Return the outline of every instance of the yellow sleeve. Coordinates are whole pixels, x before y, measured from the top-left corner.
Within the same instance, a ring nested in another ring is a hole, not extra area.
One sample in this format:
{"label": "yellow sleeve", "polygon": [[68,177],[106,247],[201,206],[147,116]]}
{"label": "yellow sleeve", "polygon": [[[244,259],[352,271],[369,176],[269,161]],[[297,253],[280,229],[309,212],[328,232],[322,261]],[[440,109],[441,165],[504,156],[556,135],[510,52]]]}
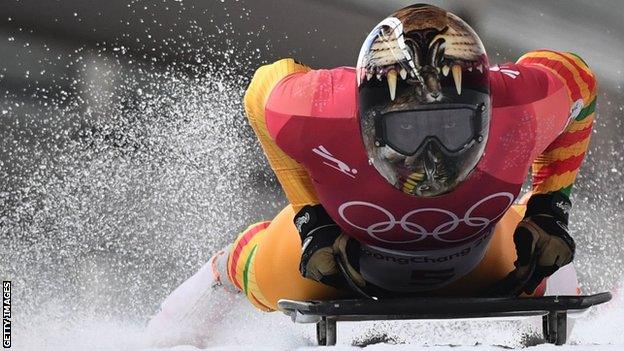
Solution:
{"label": "yellow sleeve", "polygon": [[283,59],[271,64],[260,67],[255,73],[244,97],[244,104],[247,117],[254,131],[258,138],[271,167],[275,173],[289,201],[294,208],[296,212],[305,205],[319,203],[318,199],[309,176],[304,167],[286,154],[279,148],[269,134],[265,119],[265,109],[266,103],[273,89],[284,77],[297,72],[308,72],[310,68],[296,62],[292,59]]}

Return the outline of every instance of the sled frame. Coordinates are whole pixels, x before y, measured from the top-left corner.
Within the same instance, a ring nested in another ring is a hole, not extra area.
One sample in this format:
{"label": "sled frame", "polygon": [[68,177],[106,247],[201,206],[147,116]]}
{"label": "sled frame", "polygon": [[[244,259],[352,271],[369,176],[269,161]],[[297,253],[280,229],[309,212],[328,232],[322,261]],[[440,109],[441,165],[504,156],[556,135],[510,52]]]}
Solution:
{"label": "sled frame", "polygon": [[319,301],[300,301],[283,299],[278,301],[278,308],[297,323],[316,323],[317,344],[329,346],[337,343],[337,322],[342,321],[408,320],[433,320],[490,318],[509,317],[513,318],[541,316],[544,340],[548,343],[563,345],[567,340],[567,323],[569,311],[582,311],[611,300],[612,296],[608,291],[596,294],[580,296],[553,296],[518,298],[453,298],[431,297],[384,299],[377,300],[355,299]]}

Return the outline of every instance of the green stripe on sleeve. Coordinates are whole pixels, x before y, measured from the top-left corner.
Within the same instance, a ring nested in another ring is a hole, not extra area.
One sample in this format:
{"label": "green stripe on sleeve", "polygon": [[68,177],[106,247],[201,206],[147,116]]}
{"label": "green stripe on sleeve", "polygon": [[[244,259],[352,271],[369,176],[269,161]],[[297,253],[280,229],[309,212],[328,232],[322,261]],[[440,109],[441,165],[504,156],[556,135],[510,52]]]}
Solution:
{"label": "green stripe on sleeve", "polygon": [[586,118],[594,112],[596,104],[596,96],[591,103],[589,105],[582,109],[578,116],[574,119],[577,121],[580,121]]}
{"label": "green stripe on sleeve", "polygon": [[256,245],[255,245],[252,250],[245,264],[243,275],[244,291],[247,295],[248,285],[248,279],[249,269],[251,265],[251,263],[255,255],[258,246]]}
{"label": "green stripe on sleeve", "polygon": [[569,197],[570,196],[573,185],[574,184],[572,184],[568,186],[559,190],[562,193]]}

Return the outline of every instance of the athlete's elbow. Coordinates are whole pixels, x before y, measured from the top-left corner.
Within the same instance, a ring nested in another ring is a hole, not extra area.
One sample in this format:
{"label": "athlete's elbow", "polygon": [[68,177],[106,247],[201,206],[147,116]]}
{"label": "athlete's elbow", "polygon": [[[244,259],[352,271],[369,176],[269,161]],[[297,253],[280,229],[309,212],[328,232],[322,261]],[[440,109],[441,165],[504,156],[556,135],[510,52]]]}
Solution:
{"label": "athlete's elbow", "polygon": [[267,84],[265,84],[266,71],[270,69],[269,65],[263,65],[257,69],[252,77],[251,81],[245,92],[243,101],[245,112],[247,117],[253,125],[256,119],[258,119],[263,113],[264,105],[264,101],[266,94],[264,86]]}
{"label": "athlete's elbow", "polygon": [[595,97],[598,89],[598,83],[595,75],[593,71],[589,66],[586,60],[585,60],[580,56],[574,53],[570,52],[566,52],[565,54],[572,63],[577,66],[580,71],[582,78],[586,85],[589,92],[590,96]]}

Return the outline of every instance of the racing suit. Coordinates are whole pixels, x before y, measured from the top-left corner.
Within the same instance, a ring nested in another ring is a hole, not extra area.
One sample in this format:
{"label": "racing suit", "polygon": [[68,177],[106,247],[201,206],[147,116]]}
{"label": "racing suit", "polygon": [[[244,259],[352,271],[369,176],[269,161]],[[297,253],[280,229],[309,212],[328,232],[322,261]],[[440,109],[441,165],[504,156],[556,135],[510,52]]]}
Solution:
{"label": "racing suit", "polygon": [[305,205],[320,204],[344,232],[361,243],[360,272],[367,282],[391,291],[465,296],[478,294],[513,270],[515,257],[513,233],[525,210],[515,203],[527,173],[532,169],[532,194],[560,191],[569,195],[588,146],[594,118],[597,87],[594,75],[582,59],[571,53],[537,50],[523,55],[517,62],[490,67],[492,114],[488,140],[483,156],[470,176],[452,192],[433,198],[418,198],[403,193],[388,183],[368,161],[361,137],[358,119],[356,74],[354,68],[344,67],[328,70],[313,70],[291,59],[284,59],[258,69],[245,95],[246,114],[290,203],[286,208],[271,221],[256,223],[241,233],[231,247],[227,261],[227,276],[233,285],[244,292],[254,305],[263,310],[275,310],[278,299],[326,299],[340,296],[341,291],[302,277],[298,270],[301,247],[299,235],[293,223],[294,214]]}

